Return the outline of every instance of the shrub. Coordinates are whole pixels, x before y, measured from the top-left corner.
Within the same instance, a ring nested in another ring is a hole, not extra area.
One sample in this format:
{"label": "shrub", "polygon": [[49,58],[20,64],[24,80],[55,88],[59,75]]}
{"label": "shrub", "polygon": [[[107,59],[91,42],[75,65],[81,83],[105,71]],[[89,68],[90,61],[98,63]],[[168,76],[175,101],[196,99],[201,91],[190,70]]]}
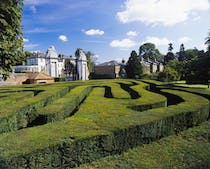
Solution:
{"label": "shrub", "polygon": [[158,76],[158,80],[163,81],[175,81],[179,80],[179,75],[177,71],[170,67],[166,67],[163,72],[160,72]]}
{"label": "shrub", "polygon": [[82,165],[78,168],[84,169],[113,168],[127,169],[132,168],[143,168],[156,169],[175,168],[184,169],[188,168],[197,169],[208,169],[210,166],[210,145],[209,147],[210,139],[210,120],[198,126],[180,133],[178,136],[174,135],[160,140],[159,141],[148,144],[131,149],[121,155],[109,156],[96,161],[91,164]]}
{"label": "shrub", "polygon": [[71,85],[70,87],[66,85],[65,86],[57,85],[43,85],[39,85],[38,89],[43,90],[43,92],[41,92],[33,97],[24,99],[14,103],[12,106],[6,106],[1,109],[0,120],[0,133],[12,131],[20,129],[25,127],[34,120],[37,116],[36,111],[40,108],[45,106],[50,103],[55,99],[59,98],[65,95],[71,88]]}
{"label": "shrub", "polygon": [[[152,95],[152,93],[144,90],[143,86],[147,86],[137,81],[132,81],[138,84],[131,89],[138,91],[142,97],[135,99],[125,99],[105,98],[104,95],[105,90],[104,85],[112,87],[113,83],[107,82],[103,83],[98,81],[99,85],[91,93],[80,107],[79,111],[75,115],[64,120],[36,127],[24,129],[14,132],[7,133],[0,135],[1,154],[0,155],[0,168],[23,168],[26,166],[32,168],[62,168],[73,167],[109,155],[123,152],[130,148],[150,142],[171,134],[177,133],[187,128],[206,120],[209,114],[209,102],[204,98],[189,93],[178,91],[165,90],[163,91],[178,95],[183,98],[185,102],[167,107],[157,108],[140,112],[129,108],[129,106],[133,106],[137,104],[142,105],[151,102],[155,104],[161,101],[165,99],[157,94]],[[141,103],[144,99],[145,103]]]}
{"label": "shrub", "polygon": [[42,108],[37,111],[38,116],[44,118],[45,121],[46,119],[46,123],[49,122],[55,121],[66,118],[74,113],[75,109],[77,109],[80,104],[88,95],[91,92],[92,88],[91,86],[80,86],[78,87],[73,88],[75,89],[70,90],[70,92],[63,97],[54,101],[48,106],[46,106]]}

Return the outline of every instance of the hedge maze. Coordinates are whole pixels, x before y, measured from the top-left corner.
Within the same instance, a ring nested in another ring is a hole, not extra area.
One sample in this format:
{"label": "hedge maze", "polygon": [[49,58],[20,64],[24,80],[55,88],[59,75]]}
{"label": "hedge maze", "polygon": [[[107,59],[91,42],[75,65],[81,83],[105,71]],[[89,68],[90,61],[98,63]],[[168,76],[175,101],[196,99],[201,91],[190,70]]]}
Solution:
{"label": "hedge maze", "polygon": [[99,80],[97,81],[77,82],[4,87],[0,87],[0,169],[45,169],[55,168],[59,169],[79,167],[84,168],[138,168],[142,169],[153,168],[210,168],[210,141],[209,102],[210,90],[206,89],[185,88],[180,86],[160,84],[154,81],[116,80]]}

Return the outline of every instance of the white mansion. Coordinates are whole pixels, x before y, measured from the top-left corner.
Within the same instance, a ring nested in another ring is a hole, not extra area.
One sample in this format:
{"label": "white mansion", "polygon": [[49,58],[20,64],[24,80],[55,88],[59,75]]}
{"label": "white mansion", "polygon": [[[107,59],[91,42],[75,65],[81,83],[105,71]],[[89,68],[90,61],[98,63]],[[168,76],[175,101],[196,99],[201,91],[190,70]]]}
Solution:
{"label": "white mansion", "polygon": [[[65,60],[66,58],[62,55],[59,57],[56,51],[54,46],[52,46],[47,50],[46,54],[40,53],[39,52],[33,53],[33,55],[27,58],[27,65],[23,66],[22,65],[14,67],[14,72],[41,72],[51,76],[52,77],[59,77],[63,76],[63,74],[65,67]],[[76,80],[88,80],[89,72],[87,65],[87,61],[85,53],[80,49],[79,49],[77,53],[79,53],[75,56],[76,58],[75,59],[71,58],[71,61],[76,68],[77,78]]]}

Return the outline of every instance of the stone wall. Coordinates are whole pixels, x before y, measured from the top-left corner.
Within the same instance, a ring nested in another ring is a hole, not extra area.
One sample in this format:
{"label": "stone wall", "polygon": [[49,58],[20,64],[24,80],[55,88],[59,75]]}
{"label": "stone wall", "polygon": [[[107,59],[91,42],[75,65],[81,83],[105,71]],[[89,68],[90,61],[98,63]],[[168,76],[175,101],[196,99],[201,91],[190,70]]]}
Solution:
{"label": "stone wall", "polygon": [[105,78],[109,77],[110,78],[115,78],[119,77],[120,67],[121,66],[95,66],[94,69],[94,73],[95,75],[104,76]]}

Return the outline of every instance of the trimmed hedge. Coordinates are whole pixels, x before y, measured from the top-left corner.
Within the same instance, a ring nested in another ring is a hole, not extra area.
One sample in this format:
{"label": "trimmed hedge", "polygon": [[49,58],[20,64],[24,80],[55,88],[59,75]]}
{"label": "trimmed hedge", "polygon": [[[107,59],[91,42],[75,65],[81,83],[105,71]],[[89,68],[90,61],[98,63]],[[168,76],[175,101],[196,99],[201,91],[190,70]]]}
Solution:
{"label": "trimmed hedge", "polygon": [[6,106],[1,109],[0,118],[0,133],[8,132],[20,129],[25,127],[34,120],[37,116],[36,111],[40,108],[45,106],[49,104],[54,100],[63,96],[69,92],[69,90],[74,86],[70,86],[66,84],[67,85],[57,85],[41,86],[37,89],[43,90],[45,90],[33,97],[27,98],[14,103],[10,106]]}
{"label": "trimmed hedge", "polygon": [[[130,94],[126,91],[121,89],[120,86],[120,84],[114,83],[112,83],[111,86],[109,85],[111,87],[111,91],[113,95],[114,98],[117,99],[130,99],[131,98]],[[126,84],[124,85],[128,85],[130,84]]]}
{"label": "trimmed hedge", "polygon": [[181,169],[210,169],[210,120],[201,124],[200,126],[192,128],[180,133],[178,136],[173,135],[153,143],[137,147],[129,150],[121,155],[110,156],[96,161],[91,164],[82,165],[78,168],[85,169],[101,169],[105,168],[120,169],[168,169],[176,169],[174,168]]}
{"label": "trimmed hedge", "polygon": [[[141,83],[135,86],[132,86],[131,89],[132,89],[139,92],[138,93],[142,97],[136,100],[133,100],[130,106],[129,107],[133,109],[138,111],[142,111],[154,108],[161,107],[166,107],[167,105],[167,101],[166,97],[160,95],[153,92],[147,91],[148,85],[144,83]],[[143,89],[145,90],[142,90]]]}
{"label": "trimmed hedge", "polygon": [[34,97],[34,92],[36,91],[30,91],[24,90],[26,91],[19,90],[21,91],[11,91],[8,93],[9,92],[2,94],[0,93],[1,102],[0,103],[0,109],[4,108],[6,106],[10,106],[20,101],[21,100],[30,98]]}
{"label": "trimmed hedge", "polygon": [[144,80],[145,82],[150,84],[150,87],[158,89],[158,90],[163,89],[170,89],[175,90],[188,92],[194,94],[199,95],[208,99],[209,101],[210,99],[210,90],[208,88],[198,87],[190,87],[182,86],[182,84],[174,82],[167,84],[169,83],[162,83],[158,81],[150,80]]}
{"label": "trimmed hedge", "polygon": [[[177,91],[175,94],[183,98],[185,102],[172,106],[161,108],[152,109],[147,111],[140,112],[130,109],[127,99],[103,98],[105,89],[102,87],[94,88],[91,93],[80,107],[79,111],[73,116],[62,121],[31,128],[23,129],[19,131],[7,133],[0,135],[1,154],[0,155],[0,168],[7,168],[11,169],[16,168],[62,168],[73,167],[112,154],[121,153],[129,148],[156,140],[160,138],[180,131],[206,120],[209,114],[209,101],[202,97],[187,93]],[[144,98],[142,94],[142,97],[136,100],[130,99],[129,103],[136,104],[138,100],[143,102]],[[145,102],[149,101],[148,97],[151,96],[147,90]],[[156,97],[153,98],[153,103],[159,102]],[[137,85],[138,92],[144,89]],[[176,91],[166,90],[164,92],[174,93]],[[106,85],[111,86],[111,83],[106,83]],[[158,94],[153,94],[157,96]]]}
{"label": "trimmed hedge", "polygon": [[183,87],[178,86],[174,85],[170,87],[171,89],[184,91],[199,95],[204,97],[208,99],[209,101],[210,99],[210,90],[207,88],[197,88]]}
{"label": "trimmed hedge", "polygon": [[80,86],[78,87],[73,88],[75,89],[70,90],[70,92],[63,97],[54,101],[48,106],[42,108],[37,111],[38,116],[41,116],[46,122],[46,123],[55,121],[63,119],[71,115],[73,115],[74,112],[78,107],[83,100],[88,96],[92,89],[92,87],[90,86]]}

